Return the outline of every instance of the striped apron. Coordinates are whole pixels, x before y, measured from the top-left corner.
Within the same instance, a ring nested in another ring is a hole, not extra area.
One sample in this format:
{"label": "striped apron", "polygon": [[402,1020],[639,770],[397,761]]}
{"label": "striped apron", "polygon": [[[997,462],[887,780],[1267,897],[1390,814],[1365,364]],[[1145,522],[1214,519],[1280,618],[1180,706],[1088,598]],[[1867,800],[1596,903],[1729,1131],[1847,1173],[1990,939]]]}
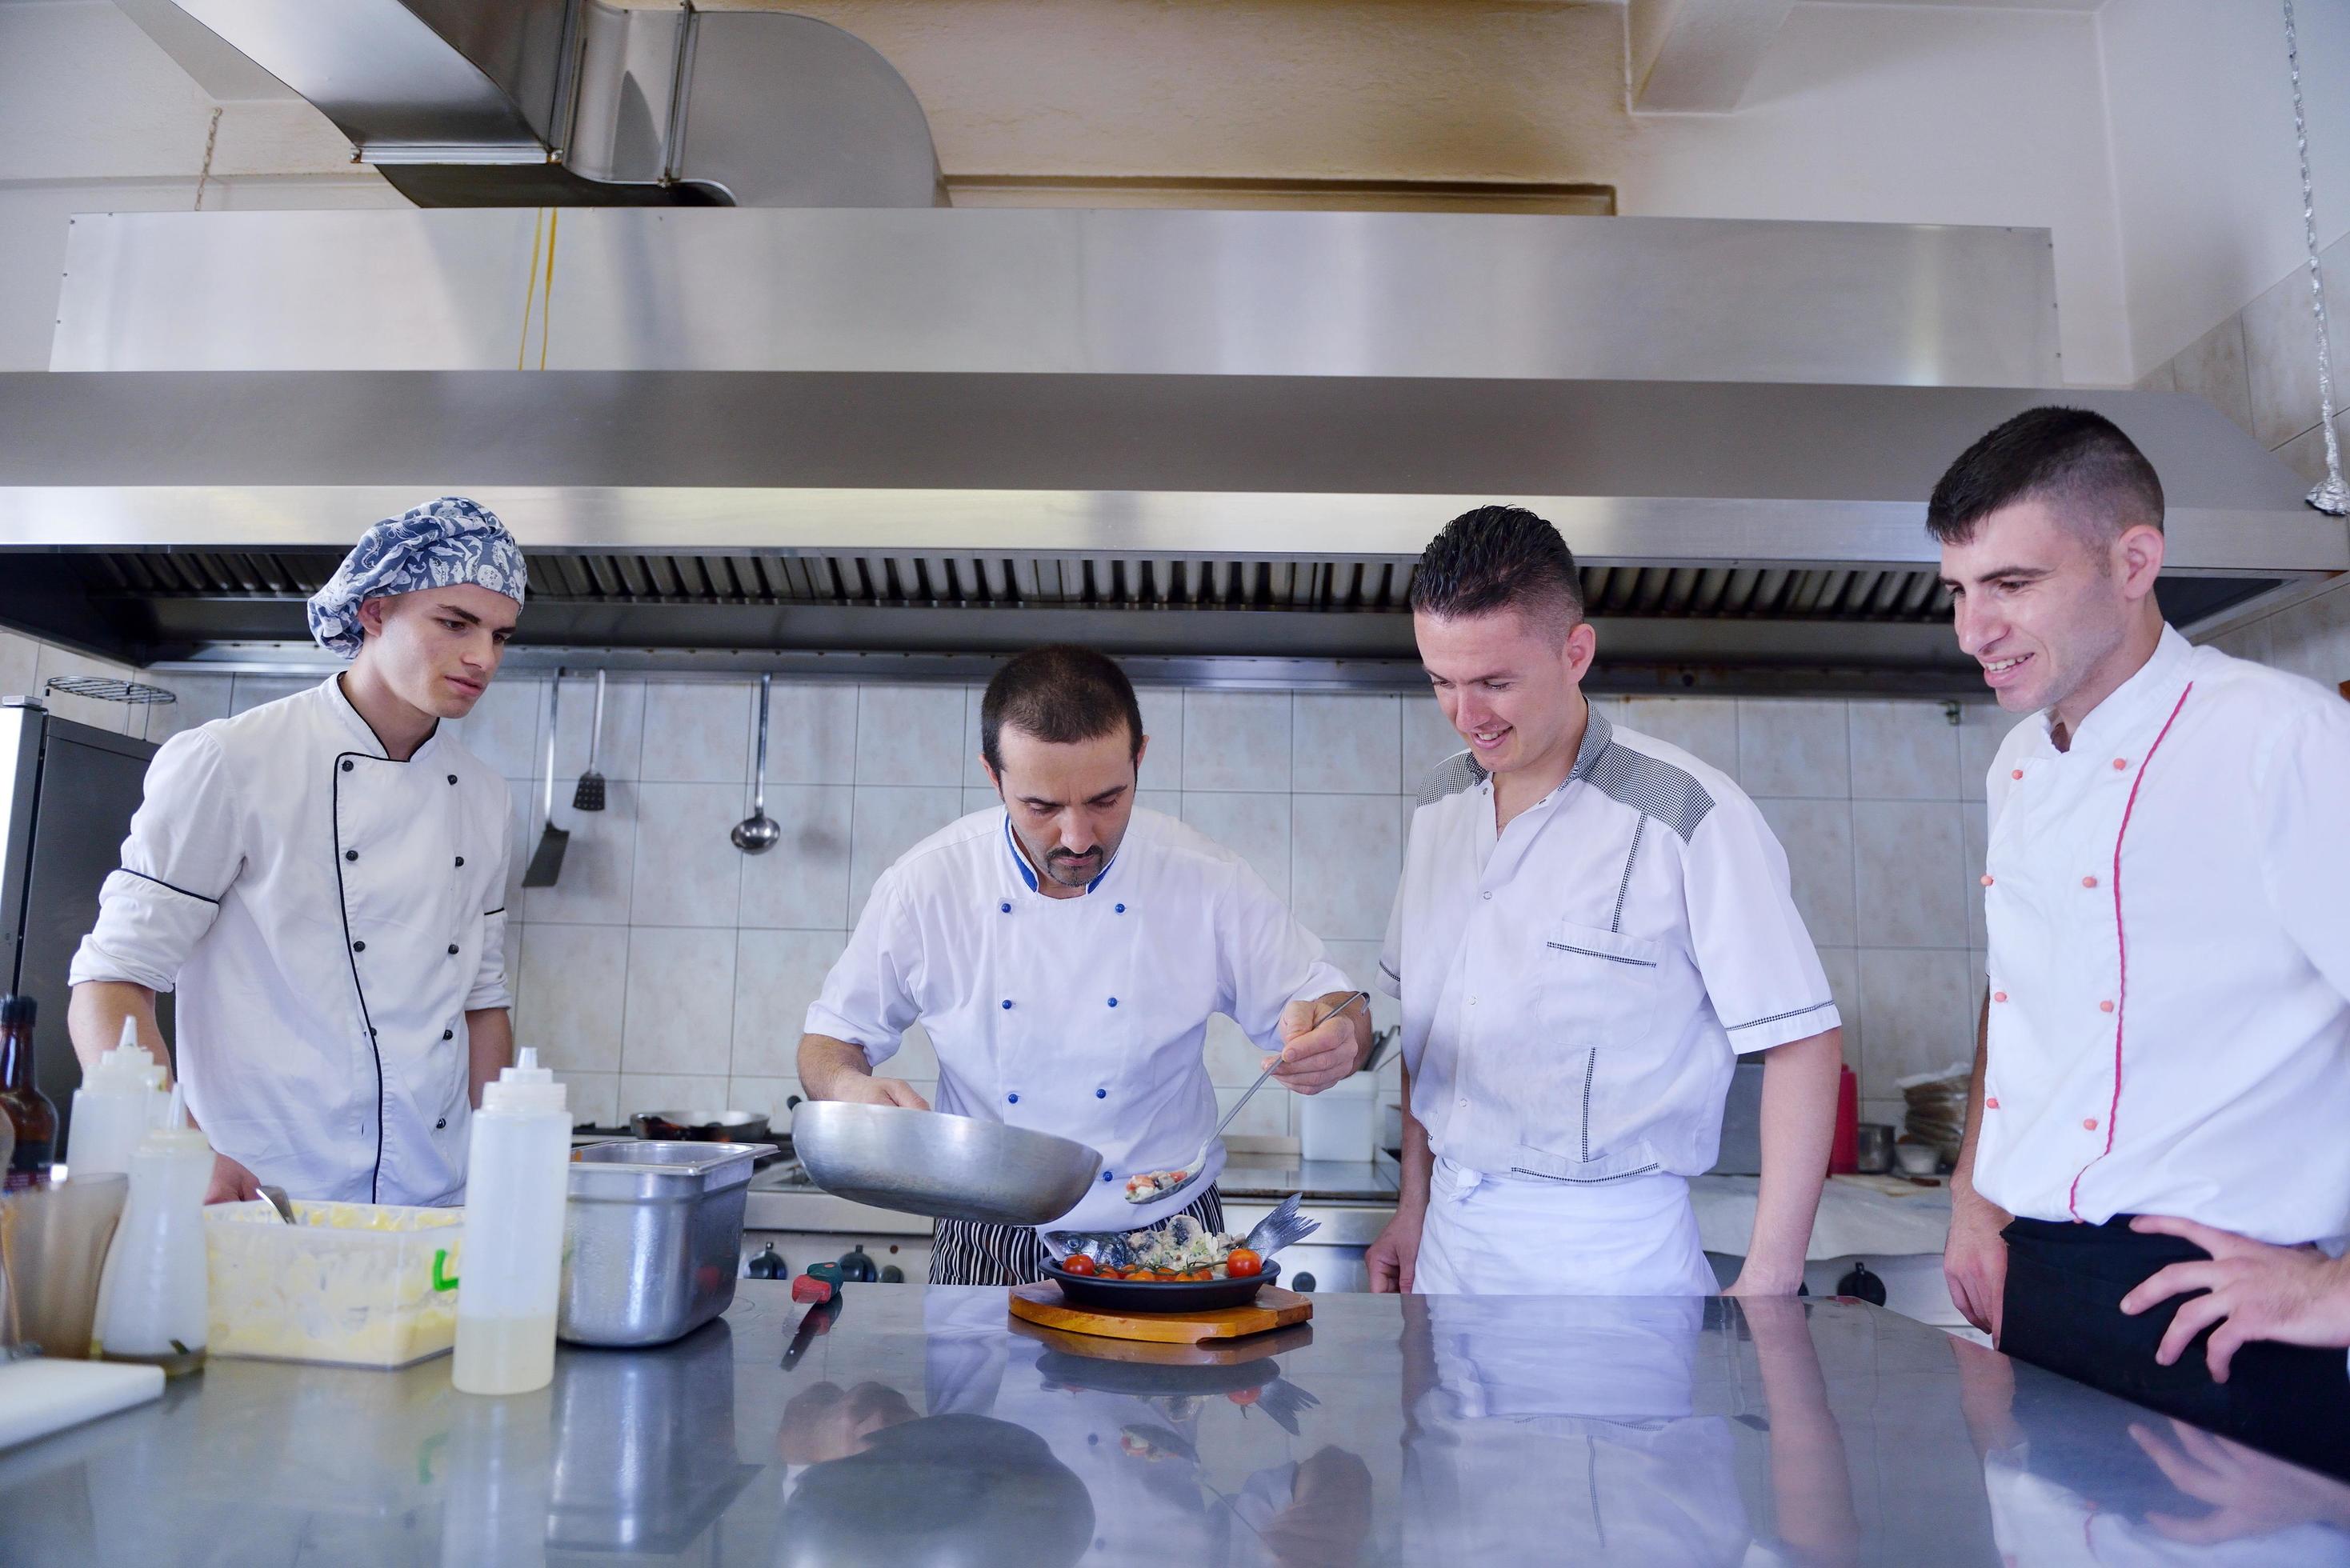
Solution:
{"label": "striped apron", "polygon": [[[929,1281],[931,1284],[1006,1286],[1041,1281],[1047,1255],[1036,1228],[943,1219],[935,1219]],[[1212,1182],[1206,1192],[1179,1212],[1192,1216],[1211,1231],[1222,1231],[1223,1217],[1219,1189]],[[1157,1223],[1173,1219],[1170,1213]]]}

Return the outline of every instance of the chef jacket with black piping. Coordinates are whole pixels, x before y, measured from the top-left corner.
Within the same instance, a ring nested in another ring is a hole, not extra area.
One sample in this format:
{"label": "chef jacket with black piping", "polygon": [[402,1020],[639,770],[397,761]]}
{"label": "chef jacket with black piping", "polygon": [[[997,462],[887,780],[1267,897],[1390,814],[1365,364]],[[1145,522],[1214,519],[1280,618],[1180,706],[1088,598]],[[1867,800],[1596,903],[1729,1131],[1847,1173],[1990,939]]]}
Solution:
{"label": "chef jacket with black piping", "polygon": [[2098,1223],[2129,1212],[2181,1216],[2277,1244],[2332,1240],[2350,1233],[2350,705],[2314,682],[2189,642],[2167,626],[2150,660],[2088,713],[2061,753],[2044,714],[2024,719],[2004,741],[1987,776],[1988,853],[1983,877],[1989,943],[1987,1073],[1972,1183],[1991,1201],[2023,1218]]}
{"label": "chef jacket with black piping", "polygon": [[[940,1064],[936,1108],[1069,1137],[1100,1150],[1105,1161],[1092,1193],[1048,1229],[1109,1230],[1139,1227],[1183,1208],[1202,1188],[1140,1205],[1123,1199],[1128,1177],[1188,1166],[1220,1118],[1202,1050],[1209,1016],[1225,1012],[1264,1051],[1280,1049],[1279,1018],[1288,1002],[1353,989],[1314,937],[1239,857],[1174,818],[1138,806],[1116,855],[1079,898],[1045,896],[1001,807],[965,816],[915,846],[878,879],[847,945],[806,1017],[805,1030],[860,1046],[874,1068],[893,1056],[909,1024],[922,1022]],[[1210,1180],[1224,1163],[1221,1146],[1208,1158]]]}
{"label": "chef jacket with black piping", "polygon": [[1785,855],[1751,800],[1725,775],[1679,749],[1627,729],[1593,709],[1569,776],[1497,834],[1492,779],[1464,753],[1437,766],[1412,816],[1404,869],[1386,940],[1378,983],[1403,1004],[1401,1052],[1411,1075],[1411,1107],[1439,1157],[1489,1176],[1585,1183],[1656,1172],[1700,1175],[1716,1161],[1722,1108],[1737,1056],[1824,1033],[1840,1023],[1815,949],[1792,901]]}
{"label": "chef jacket with black piping", "polygon": [[171,738],[153,759],[120,860],[101,888],[99,919],[72,962],[71,981],[119,981],[176,994],[177,1060],[192,1109],[214,1149],[296,1198],[444,1206],[463,1201],[470,1110],[467,1012],[511,1006],[504,958],[504,892],[510,852],[508,785],[441,725],[406,762],[393,761],[332,677],[315,688]]}

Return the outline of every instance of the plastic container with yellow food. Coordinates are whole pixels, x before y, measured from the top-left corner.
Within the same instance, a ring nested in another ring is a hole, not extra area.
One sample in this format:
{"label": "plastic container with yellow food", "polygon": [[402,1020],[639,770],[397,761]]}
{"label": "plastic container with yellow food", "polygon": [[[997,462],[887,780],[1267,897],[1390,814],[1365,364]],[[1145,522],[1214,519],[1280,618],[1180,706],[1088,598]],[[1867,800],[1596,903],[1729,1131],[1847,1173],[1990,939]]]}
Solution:
{"label": "plastic container with yellow food", "polygon": [[211,1355],[391,1369],[449,1351],[453,1344],[463,1210],[296,1200],[291,1204],[297,1223],[287,1226],[262,1201],[216,1205],[207,1210]]}

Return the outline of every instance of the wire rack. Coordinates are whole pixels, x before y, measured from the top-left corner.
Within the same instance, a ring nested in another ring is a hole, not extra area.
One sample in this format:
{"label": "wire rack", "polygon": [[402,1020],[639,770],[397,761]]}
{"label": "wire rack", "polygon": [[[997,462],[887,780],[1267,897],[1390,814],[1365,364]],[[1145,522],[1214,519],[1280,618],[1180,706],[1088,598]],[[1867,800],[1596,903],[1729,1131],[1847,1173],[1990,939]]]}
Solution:
{"label": "wire rack", "polygon": [[102,701],[139,705],[169,704],[177,702],[177,694],[170,690],[149,684],[109,678],[61,676],[48,678],[44,691]]}

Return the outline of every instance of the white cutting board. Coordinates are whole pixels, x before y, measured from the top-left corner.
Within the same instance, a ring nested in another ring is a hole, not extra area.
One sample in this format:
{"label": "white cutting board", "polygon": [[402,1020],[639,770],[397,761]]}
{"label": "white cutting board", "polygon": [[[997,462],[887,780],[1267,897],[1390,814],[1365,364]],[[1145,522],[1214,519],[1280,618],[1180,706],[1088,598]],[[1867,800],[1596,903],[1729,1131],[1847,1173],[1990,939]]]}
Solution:
{"label": "white cutting board", "polygon": [[35,1357],[0,1365],[0,1449],[35,1438],[160,1397],[166,1379],[161,1367],[143,1365]]}

